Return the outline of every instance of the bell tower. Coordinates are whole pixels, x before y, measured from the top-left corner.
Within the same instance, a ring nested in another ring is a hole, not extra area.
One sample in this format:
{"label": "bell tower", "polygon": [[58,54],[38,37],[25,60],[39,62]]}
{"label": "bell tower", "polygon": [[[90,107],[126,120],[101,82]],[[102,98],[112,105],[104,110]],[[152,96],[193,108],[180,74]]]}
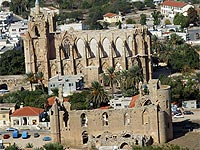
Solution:
{"label": "bell tower", "polygon": [[39,1],[37,0],[35,2],[35,7],[31,8],[31,12],[28,19],[28,30],[24,38],[24,47],[25,61],[26,73],[33,72],[33,73],[42,72],[44,75],[44,84],[47,84],[50,74],[49,68],[50,52],[50,48],[51,43],[54,39],[55,24],[54,13],[47,13],[44,8],[40,8]]}

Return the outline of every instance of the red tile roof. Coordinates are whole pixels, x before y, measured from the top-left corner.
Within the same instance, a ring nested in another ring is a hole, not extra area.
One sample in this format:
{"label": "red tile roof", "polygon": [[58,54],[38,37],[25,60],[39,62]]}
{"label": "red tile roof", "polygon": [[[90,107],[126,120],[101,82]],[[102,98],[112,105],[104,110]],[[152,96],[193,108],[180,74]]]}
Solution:
{"label": "red tile roof", "polygon": [[135,103],[138,98],[139,98],[139,94],[134,96],[133,96],[131,101],[129,105],[129,108],[131,108],[135,107]]}
{"label": "red tile roof", "polygon": [[116,16],[116,14],[112,13],[108,13],[103,16],[105,17],[109,17],[110,18]]}
{"label": "red tile roof", "polygon": [[160,5],[163,5],[175,7],[183,7],[187,5],[187,4],[183,2],[173,1],[165,1]]}
{"label": "red tile roof", "polygon": [[[47,104],[50,106],[52,106],[54,104],[56,97],[54,96],[50,97],[47,99],[48,104],[47,102]],[[64,102],[68,102],[69,100],[69,98],[63,98],[64,100]]]}
{"label": "red tile roof", "polygon": [[37,116],[41,114],[44,110],[44,109],[33,107],[28,106],[26,107],[25,107],[18,109],[15,111],[14,112],[11,116]]}

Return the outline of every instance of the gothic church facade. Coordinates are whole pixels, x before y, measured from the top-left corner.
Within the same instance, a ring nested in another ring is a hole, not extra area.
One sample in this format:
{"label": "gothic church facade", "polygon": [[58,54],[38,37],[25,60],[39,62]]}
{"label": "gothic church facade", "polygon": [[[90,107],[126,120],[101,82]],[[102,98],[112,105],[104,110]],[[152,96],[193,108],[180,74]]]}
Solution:
{"label": "gothic church facade", "polygon": [[128,69],[134,65],[139,65],[142,69],[143,74],[146,81],[150,80],[152,74],[151,70],[150,37],[147,27],[143,26],[139,26],[131,29],[98,30],[91,30],[75,31],[72,29],[68,31],[62,32],[56,30],[55,15],[54,13],[45,12],[45,10],[40,7],[38,1],[36,0],[34,9],[32,7],[28,22],[28,31],[24,38],[24,43],[25,61],[26,73],[31,72],[35,73],[39,72],[43,72],[45,81],[43,83],[48,84],[48,79],[56,75],[68,75],[83,74],[86,85],[88,87],[93,80],[101,81],[101,74],[109,67],[113,67],[117,70],[123,70]]}

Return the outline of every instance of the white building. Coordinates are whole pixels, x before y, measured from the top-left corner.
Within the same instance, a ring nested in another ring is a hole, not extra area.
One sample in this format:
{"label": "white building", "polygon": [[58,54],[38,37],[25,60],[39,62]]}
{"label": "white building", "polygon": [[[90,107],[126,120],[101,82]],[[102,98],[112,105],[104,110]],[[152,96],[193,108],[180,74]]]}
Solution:
{"label": "white building", "polygon": [[187,12],[189,8],[193,7],[194,9],[194,6],[183,2],[173,1],[163,1],[165,2],[161,3],[161,14],[165,16],[165,17],[174,18],[174,17],[177,13],[181,13],[185,16],[187,16]]}
{"label": "white building", "polygon": [[71,94],[76,91],[81,90],[85,87],[84,86],[83,75],[66,75],[64,76],[55,76],[49,79],[48,86],[48,93],[50,96],[53,92],[52,93],[52,89],[58,88],[58,90],[60,86],[62,86],[63,94],[64,97]]}
{"label": "white building", "polygon": [[154,5],[156,5],[156,6],[163,2],[163,0],[153,0]]}
{"label": "white building", "polygon": [[11,2],[11,0],[0,0],[0,4],[1,6],[4,1]]}
{"label": "white building", "polygon": [[0,31],[1,29],[4,33],[5,32],[9,24],[12,22],[13,18],[13,13],[11,12],[2,12],[1,10],[0,15]]}
{"label": "white building", "polygon": [[115,109],[117,109],[128,108],[132,99],[132,97],[125,97],[121,96],[123,97],[115,96],[113,100],[112,98],[109,102],[110,106],[114,108]]}
{"label": "white building", "polygon": [[20,21],[12,23],[10,25],[8,30],[9,34],[8,36],[14,38],[19,38],[20,36],[21,35],[27,32],[28,26],[28,21],[26,20],[22,21]]}
{"label": "white building", "polygon": [[69,24],[66,24],[58,26],[57,29],[61,31],[67,31],[71,29],[72,27],[73,29],[74,30],[88,30],[89,28],[89,26],[87,25],[82,24],[84,23],[73,23]]}
{"label": "white building", "polygon": [[197,100],[188,100],[186,101],[182,101],[182,107],[185,109],[196,109],[197,107]]}
{"label": "white building", "polygon": [[103,16],[103,20],[104,22],[113,23],[120,22],[118,21],[122,22],[122,16],[120,11],[118,15],[113,13],[108,13],[104,15]]}

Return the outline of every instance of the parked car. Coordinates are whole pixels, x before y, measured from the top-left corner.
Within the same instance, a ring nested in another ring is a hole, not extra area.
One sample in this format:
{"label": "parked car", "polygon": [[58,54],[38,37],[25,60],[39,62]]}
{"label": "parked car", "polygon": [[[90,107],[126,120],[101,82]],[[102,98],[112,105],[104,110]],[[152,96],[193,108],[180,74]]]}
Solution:
{"label": "parked car", "polygon": [[23,131],[22,133],[22,137],[23,139],[27,139],[28,137],[28,132],[27,131]]}
{"label": "parked car", "polygon": [[19,136],[19,132],[20,131],[16,130],[14,131],[13,132],[13,138],[18,138]]}
{"label": "parked car", "polygon": [[44,138],[43,136],[43,141],[51,141],[51,137],[45,136]]}
{"label": "parked car", "polygon": [[172,117],[176,118],[183,118],[185,117],[181,114],[177,114]]}
{"label": "parked car", "polygon": [[34,133],[34,138],[36,138],[40,136],[39,133],[35,132],[37,133]]}
{"label": "parked car", "polygon": [[10,135],[9,134],[5,134],[4,133],[3,138],[6,139],[10,138]]}
{"label": "parked car", "polygon": [[184,111],[183,113],[184,115],[188,115],[195,114],[191,111]]}
{"label": "parked car", "polygon": [[13,131],[18,130],[16,128],[10,127],[5,130],[7,131]]}

